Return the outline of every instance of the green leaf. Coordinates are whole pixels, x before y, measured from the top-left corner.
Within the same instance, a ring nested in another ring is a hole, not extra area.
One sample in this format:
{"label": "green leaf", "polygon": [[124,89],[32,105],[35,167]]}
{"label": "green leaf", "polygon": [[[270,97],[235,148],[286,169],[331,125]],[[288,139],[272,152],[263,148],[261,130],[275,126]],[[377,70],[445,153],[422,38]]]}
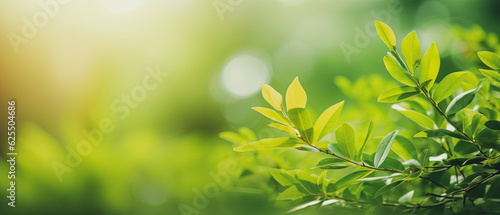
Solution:
{"label": "green leaf", "polygon": [[352,159],[354,158],[356,154],[355,143],[355,136],[353,128],[349,125],[345,123],[344,123],[337,129],[335,133],[337,142],[339,147],[343,154],[348,156],[348,158]]}
{"label": "green leaf", "polygon": [[363,154],[364,150],[365,147],[371,133],[373,128],[373,124],[374,123],[370,122],[365,139],[360,149],[359,148],[358,156],[358,160],[361,161],[362,159]]}
{"label": "green leaf", "polygon": [[452,95],[460,86],[462,82],[466,77],[467,73],[465,72],[456,72],[448,75],[440,82],[433,95],[433,99],[434,99],[436,103],[438,103],[442,101]]}
{"label": "green leaf", "polygon": [[484,125],[488,128],[494,130],[500,130],[500,121],[494,120],[490,120],[484,123]]}
{"label": "green leaf", "polygon": [[263,107],[253,107],[252,109],[258,112],[268,118],[275,121],[288,126],[292,126],[290,122],[281,115],[275,111],[271,109]]}
{"label": "green leaf", "polygon": [[306,106],[307,100],[307,96],[305,91],[302,87],[299,81],[298,77],[296,77],[293,81],[288,88],[286,92],[286,102],[287,110],[290,110],[296,108],[305,108]]}
{"label": "green leaf", "polygon": [[282,95],[270,86],[267,84],[260,84],[262,88],[262,93],[263,97],[271,106],[277,110],[282,110]]}
{"label": "green leaf", "polygon": [[476,152],[477,151],[477,147],[472,143],[467,141],[462,141],[462,140],[458,142],[457,143],[454,148],[454,151],[460,154],[465,155]]}
{"label": "green leaf", "polygon": [[492,52],[486,51],[481,51],[477,53],[482,62],[488,66],[489,67],[493,69],[499,70],[500,68],[500,56]]}
{"label": "green leaf", "polygon": [[318,179],[317,184],[320,189],[322,193],[326,193],[326,189],[329,182],[329,181],[325,179],[327,174],[327,171],[323,171],[321,175],[320,175]]}
{"label": "green leaf", "polygon": [[414,190],[412,190],[410,191],[399,198],[398,202],[401,203],[403,203],[411,201],[412,198],[414,193]]}
{"label": "green leaf", "polygon": [[285,187],[291,186],[294,184],[298,183],[294,177],[293,177],[284,170],[280,169],[271,169],[269,170],[273,178],[281,185]]}
{"label": "green leaf", "polygon": [[429,116],[423,114],[416,111],[411,110],[407,110],[397,105],[393,105],[393,108],[419,125],[425,128],[429,129],[433,129],[435,128],[434,121],[428,117]]}
{"label": "green leaf", "polygon": [[399,181],[394,182],[390,184],[386,185],[382,187],[376,192],[375,197],[377,197],[397,187],[403,183],[404,182],[403,180],[399,180]]}
{"label": "green leaf", "polygon": [[421,54],[421,49],[420,44],[415,31],[413,31],[407,35],[402,41],[402,53],[405,59],[411,73],[413,74],[415,69],[418,64],[420,60]]}
{"label": "green leaf", "polygon": [[228,131],[224,131],[226,132],[221,132],[219,135],[219,137],[227,141],[232,143],[233,144],[243,144],[247,142],[245,139],[238,134],[234,132]]}
{"label": "green leaf", "polygon": [[500,75],[497,71],[489,70],[479,69],[480,72],[486,77],[495,83],[500,83]]}
{"label": "green leaf", "polygon": [[464,92],[460,94],[451,101],[447,108],[445,112],[446,116],[457,112],[464,108],[472,102],[477,92],[480,88],[481,88],[482,84],[481,82],[477,88]]}
{"label": "green leaf", "polygon": [[438,74],[440,66],[440,58],[438,49],[435,42],[431,44],[431,45],[426,52],[422,58],[419,68],[419,80],[420,84],[425,85],[423,84],[427,82],[429,83],[425,84],[426,89],[430,90]]}
{"label": "green leaf", "polygon": [[469,140],[466,137],[459,133],[458,133],[444,129],[437,129],[433,130],[426,130],[418,133],[413,137],[424,137],[435,138],[439,138],[443,137],[448,136],[459,139],[464,140]]}
{"label": "green leaf", "polygon": [[272,124],[268,124],[268,126],[278,129],[287,133],[293,136],[296,136],[296,132],[294,128],[290,126],[285,125],[277,123],[270,123]]}
{"label": "green leaf", "polygon": [[313,142],[316,142],[320,140],[327,134],[332,130],[339,116],[344,104],[344,100],[332,106],[327,109],[321,114],[317,120],[314,125],[314,138]]}
{"label": "green leaf", "polygon": [[401,83],[406,85],[415,87],[416,85],[413,80],[410,73],[409,73],[399,66],[399,65],[394,58],[388,55],[386,55],[383,59],[385,67],[392,77]]}
{"label": "green leaf", "polygon": [[319,188],[316,184],[318,179],[317,176],[313,176],[303,171],[298,171],[295,176],[295,177],[302,187],[306,189],[309,192],[313,194],[317,194],[320,193],[320,189]]}
{"label": "green leaf", "polygon": [[348,158],[349,157],[348,154],[344,154],[340,148],[338,143],[331,143],[328,145],[328,149],[333,153],[344,158]]}
{"label": "green leaf", "polygon": [[385,136],[381,142],[379,144],[377,150],[375,154],[374,161],[374,166],[378,168],[385,160],[391,150],[392,144],[396,136],[399,131],[397,130],[395,131],[394,131]]}
{"label": "green leaf", "polygon": [[299,139],[295,138],[287,137],[283,137],[285,138],[272,138],[264,139],[246,144],[235,148],[232,150],[239,152],[258,150],[280,149],[289,148],[295,148],[297,147],[306,145],[304,142]]}
{"label": "green leaf", "polygon": [[380,94],[378,98],[378,102],[387,103],[393,103],[402,101],[413,97],[419,94],[420,90],[418,88],[407,86],[400,86],[402,87],[398,87],[387,90]]}
{"label": "green leaf", "polygon": [[312,168],[329,169],[342,169],[353,165],[341,159],[337,158],[326,158],[318,162],[318,164],[314,167]]}
{"label": "green leaf", "polygon": [[348,186],[355,181],[361,178],[363,178],[367,176],[373,172],[373,170],[359,170],[361,171],[356,171],[349,174],[340,179],[335,183],[334,184],[330,184],[327,188],[327,192],[333,192],[338,191]]}
{"label": "green leaf", "polygon": [[375,20],[376,29],[378,33],[379,36],[386,45],[392,50],[396,50],[396,39],[395,35],[393,31],[388,25],[377,20]]}
{"label": "green leaf", "polygon": [[302,193],[295,185],[288,188],[283,192],[278,195],[277,200],[293,200],[301,198],[307,195],[306,194]]}
{"label": "green leaf", "polygon": [[417,159],[418,157],[417,151],[414,145],[411,141],[404,137],[399,135],[397,135],[393,143],[392,149],[395,153],[406,161],[407,160],[413,159]]}
{"label": "green leaf", "polygon": [[288,114],[290,119],[294,125],[294,126],[298,131],[302,138],[306,140],[309,143],[314,144],[313,138],[314,136],[314,132],[312,122],[309,113],[306,109],[300,108],[296,108],[288,111]]}

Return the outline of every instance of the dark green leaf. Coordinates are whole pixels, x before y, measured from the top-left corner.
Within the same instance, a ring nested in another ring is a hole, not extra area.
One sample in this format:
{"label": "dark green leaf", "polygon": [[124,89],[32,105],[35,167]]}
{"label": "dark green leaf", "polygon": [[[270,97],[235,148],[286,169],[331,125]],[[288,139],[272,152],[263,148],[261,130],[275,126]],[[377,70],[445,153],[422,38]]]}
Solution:
{"label": "dark green leaf", "polygon": [[490,120],[486,122],[485,123],[484,125],[488,128],[494,130],[500,130],[500,121],[492,120]]}
{"label": "dark green leaf", "polygon": [[377,197],[397,187],[400,185],[404,182],[403,180],[399,180],[399,181],[394,182],[388,185],[386,185],[380,188],[375,195],[375,197]]}
{"label": "dark green leaf", "polygon": [[347,175],[340,179],[335,183],[328,186],[327,191],[328,192],[334,192],[339,190],[348,186],[352,183],[358,179],[363,178],[367,176],[373,172],[373,170],[359,170],[361,171],[356,171]]}

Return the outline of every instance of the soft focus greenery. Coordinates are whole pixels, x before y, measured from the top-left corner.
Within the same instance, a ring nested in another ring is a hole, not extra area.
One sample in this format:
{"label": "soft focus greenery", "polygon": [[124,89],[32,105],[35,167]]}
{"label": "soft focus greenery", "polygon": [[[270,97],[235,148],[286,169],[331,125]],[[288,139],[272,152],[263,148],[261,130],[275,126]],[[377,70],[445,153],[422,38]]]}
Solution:
{"label": "soft focus greenery", "polygon": [[[365,200],[355,191],[363,188],[375,195],[385,182],[362,182],[375,185],[363,187],[354,179],[388,175],[363,168],[342,183],[337,183],[357,167],[335,160],[323,153],[314,153],[308,145],[288,138],[297,134],[288,127],[309,117],[312,122],[299,124],[299,135],[309,141],[327,143],[323,149],[337,151],[357,162],[366,161],[360,150],[369,153],[370,165],[386,168],[387,163],[397,163],[397,169],[407,169],[409,164],[398,164],[413,158],[421,164],[455,165],[438,177],[430,174],[431,168],[416,169],[416,173],[441,180],[455,176],[455,169],[461,169],[467,177],[474,172],[490,172],[483,160],[463,166],[463,162],[441,163],[435,160],[445,152],[440,141],[449,139],[452,152],[463,157],[473,157],[478,153],[446,131],[419,133],[424,130],[446,129],[453,131],[421,93],[394,106],[377,101],[400,102],[393,96],[379,98],[383,92],[404,85],[405,96],[413,96],[413,81],[401,70],[416,73],[429,47],[435,40],[440,60],[439,74],[430,68],[426,77],[435,78],[430,94],[444,113],[454,98],[472,89],[464,98],[475,98],[464,108],[460,100],[447,113],[456,112],[452,120],[460,127],[471,121],[457,122],[455,117],[461,117],[476,121],[497,120],[498,73],[492,52],[500,54],[497,1],[339,1],[287,0],[225,1],[178,0],[160,1],[73,0],[59,7],[55,16],[49,16],[46,24],[15,52],[7,36],[10,32],[22,35],[25,18],[32,21],[35,14],[44,10],[37,1],[0,1],[0,57],[0,101],[15,99],[17,106],[17,140],[16,208],[8,208],[6,197],[0,206],[0,214],[283,214],[318,197],[310,195],[295,201],[299,188],[275,177],[293,175],[332,188],[345,190],[334,194],[350,199]],[[363,214],[392,213],[393,207],[377,207],[381,201],[397,204],[399,200],[411,206],[443,202],[441,198],[425,195],[430,192],[444,193],[444,189],[424,179],[417,178],[412,182],[406,181],[378,196]],[[64,163],[68,154],[67,147],[75,148],[86,137],[82,132],[99,128],[102,119],[111,119],[115,128],[75,167],[59,181],[53,167],[54,162]],[[157,66],[169,75],[122,119],[112,108],[114,102],[143,84],[143,79],[148,73],[147,66]],[[357,214],[356,205],[341,200],[322,207],[313,204],[291,214]],[[470,193],[476,205],[498,206],[491,185],[499,179],[491,178],[482,189],[485,193]],[[251,145],[232,151],[236,147],[262,139],[288,137],[279,141],[280,148],[302,146],[297,149],[249,151],[262,145]],[[394,30],[395,35],[380,41],[373,19],[379,20]],[[2,159],[7,160],[6,115],[2,114],[0,129]],[[383,56],[394,46],[408,68],[401,68],[397,59]],[[287,112],[284,123],[273,122],[258,112],[278,117]],[[422,51],[400,49],[404,45],[414,46],[417,37]],[[4,196],[9,182],[5,173],[0,182]],[[444,82],[459,83],[445,87],[438,93],[433,92]],[[290,92],[301,96],[286,98],[289,83],[294,83]],[[7,173],[8,162],[0,162],[0,172]],[[496,151],[489,152],[483,145],[486,156],[497,156]],[[467,182],[482,180],[488,175],[482,175]],[[492,121],[487,125],[495,128],[498,122]],[[307,95],[307,107],[300,98]],[[270,90],[263,96],[260,92],[262,88]],[[484,84],[474,96],[479,82]],[[324,167],[337,169],[324,172]],[[466,200],[467,211],[472,202]],[[463,208],[460,201],[455,208]],[[281,102],[276,93],[283,95]]]}

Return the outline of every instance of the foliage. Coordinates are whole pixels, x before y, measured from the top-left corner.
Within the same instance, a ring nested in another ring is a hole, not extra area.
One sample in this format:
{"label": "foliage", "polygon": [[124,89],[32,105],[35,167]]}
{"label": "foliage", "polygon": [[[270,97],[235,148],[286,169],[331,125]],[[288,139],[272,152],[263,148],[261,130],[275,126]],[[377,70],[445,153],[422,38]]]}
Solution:
{"label": "foliage", "polygon": [[[389,73],[400,85],[382,92],[377,99],[381,103],[393,103],[392,109],[415,123],[411,125],[402,123],[383,137],[372,137],[373,128],[387,126],[370,123],[366,129],[338,121],[345,101],[329,106],[315,121],[306,107],[307,95],[297,76],[288,88],[283,103],[283,96],[269,85],[262,84],[262,95],[272,108],[258,107],[252,108],[273,122],[268,126],[283,131],[284,137],[267,138],[250,142],[236,141],[234,150],[239,152],[274,149],[296,149],[324,155],[311,170],[324,170],[318,175],[300,170],[271,169],[270,172],[275,181],[286,189],[277,196],[277,200],[292,200],[302,204],[291,211],[313,206],[338,206],[371,211],[384,210],[394,210],[398,213],[451,213],[494,212],[500,210],[500,145],[498,139],[500,135],[500,123],[497,119],[499,108],[496,96],[500,90],[500,56],[492,52],[482,51],[478,52],[479,59],[489,68],[479,69],[480,73],[465,71],[453,72],[438,80],[441,62],[437,43],[432,43],[422,55],[420,43],[415,30],[402,39],[401,54],[398,50],[396,38],[392,29],[384,23],[375,20],[377,32],[389,49],[382,61]],[[334,81],[349,95],[350,83],[341,78]],[[330,141],[329,134],[332,130],[336,141]]]}

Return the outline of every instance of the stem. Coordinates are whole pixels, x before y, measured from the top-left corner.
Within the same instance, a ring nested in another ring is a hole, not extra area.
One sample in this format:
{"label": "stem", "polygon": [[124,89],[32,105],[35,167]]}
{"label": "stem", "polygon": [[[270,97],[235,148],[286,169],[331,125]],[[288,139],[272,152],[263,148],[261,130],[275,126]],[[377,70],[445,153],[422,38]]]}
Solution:
{"label": "stem", "polygon": [[485,182],[490,179],[496,175],[500,174],[500,170],[496,172],[491,174],[484,178],[482,180],[475,184],[470,186],[463,189],[464,192],[466,193],[471,190],[475,188]]}

